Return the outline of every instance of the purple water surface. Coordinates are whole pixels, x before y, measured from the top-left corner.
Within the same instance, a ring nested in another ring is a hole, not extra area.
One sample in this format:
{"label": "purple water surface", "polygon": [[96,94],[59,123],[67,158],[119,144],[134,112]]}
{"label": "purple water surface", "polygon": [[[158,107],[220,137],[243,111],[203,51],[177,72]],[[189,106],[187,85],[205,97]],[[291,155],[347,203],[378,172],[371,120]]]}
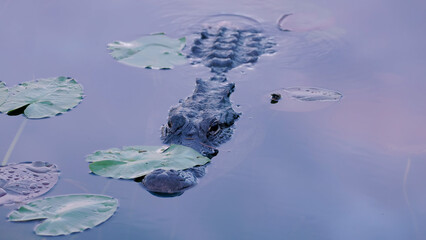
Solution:
{"label": "purple water surface", "polygon": [[[409,2],[377,0],[345,1],[330,0],[318,1],[142,1],[130,0],[114,1],[0,0],[0,80],[11,86],[33,79],[66,75],[74,78],[83,85],[86,97],[78,107],[60,116],[39,120],[29,120],[8,162],[46,161],[56,164],[62,170],[57,186],[45,196],[78,193],[96,193],[109,195],[119,199],[120,208],[109,221],[91,230],[58,239],[312,239],[320,240],[421,239],[426,238],[426,160],[426,111],[424,107],[426,83],[425,13],[426,3],[417,0]],[[166,120],[169,108],[193,91],[196,77],[208,77],[207,69],[184,64],[166,72],[134,68],[117,63],[108,53],[106,45],[114,40],[130,41],[148,33],[164,32],[173,37],[185,36],[207,16],[221,13],[233,13],[252,17],[261,23],[267,35],[274,37],[278,43],[276,55],[262,57],[253,67],[234,69],[227,76],[237,84],[231,100],[242,115],[231,141],[219,147],[220,152],[212,161],[207,173],[196,187],[175,198],[159,198],[151,195],[134,182],[113,180],[89,174],[85,156],[96,150],[133,145],[161,145],[159,128]],[[266,96],[271,90],[295,86],[318,87],[340,91],[343,95],[342,101],[314,111],[279,111],[270,105]],[[32,233],[33,223],[21,224],[7,222],[6,216],[14,207],[0,207],[0,239],[43,239]],[[300,41],[288,41],[289,34],[278,30],[275,23],[284,13],[294,13],[291,17],[304,16],[312,23],[312,29],[303,25],[297,36],[309,36]],[[24,118],[0,115],[0,159],[5,155]],[[318,30],[333,29],[316,35],[302,35]]]}

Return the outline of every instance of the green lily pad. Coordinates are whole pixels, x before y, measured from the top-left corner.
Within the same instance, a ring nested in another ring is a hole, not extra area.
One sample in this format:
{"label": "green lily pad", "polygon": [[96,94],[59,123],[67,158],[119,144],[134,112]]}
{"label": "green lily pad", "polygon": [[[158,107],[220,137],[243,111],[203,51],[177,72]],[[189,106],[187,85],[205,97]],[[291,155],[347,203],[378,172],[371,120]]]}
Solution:
{"label": "green lily pad", "polygon": [[10,213],[8,217],[10,221],[20,221],[45,220],[34,228],[36,235],[47,236],[51,236],[66,235],[77,232],[81,232],[87,229],[92,228],[104,222],[112,216],[117,209],[118,201],[112,197],[99,195],[65,195],[63,196],[56,196],[34,201],[22,206],[18,209]]}
{"label": "green lily pad", "polygon": [[199,165],[203,165],[210,161],[210,159],[203,156],[191,148],[180,145],[171,145],[170,147],[148,146],[133,146],[125,147],[121,150],[116,148],[99,151],[87,156],[86,160],[92,163],[88,166],[93,173],[106,177],[128,179],[132,179],[144,176],[157,169],[172,170],[181,170],[190,168]]}
{"label": "green lily pad", "polygon": [[119,62],[132,66],[137,67],[155,69],[171,69],[174,65],[178,65],[186,63],[186,57],[181,52],[185,45],[186,37],[175,39],[168,37],[163,33],[159,33],[143,37],[130,42],[126,42],[118,41],[108,44],[108,49],[111,50],[110,54]]}
{"label": "green lily pad", "polygon": [[78,105],[83,100],[83,93],[82,86],[76,82],[73,78],[63,77],[57,77],[55,78],[39,79],[39,80],[22,83],[14,87],[9,89],[9,96],[5,103],[0,106],[0,112],[6,112],[10,115],[16,115],[23,112],[27,118],[42,118],[51,117],[69,110]]}
{"label": "green lily pad", "polygon": [[9,95],[8,89],[5,84],[6,83],[4,83],[0,81],[0,106],[6,101]]}

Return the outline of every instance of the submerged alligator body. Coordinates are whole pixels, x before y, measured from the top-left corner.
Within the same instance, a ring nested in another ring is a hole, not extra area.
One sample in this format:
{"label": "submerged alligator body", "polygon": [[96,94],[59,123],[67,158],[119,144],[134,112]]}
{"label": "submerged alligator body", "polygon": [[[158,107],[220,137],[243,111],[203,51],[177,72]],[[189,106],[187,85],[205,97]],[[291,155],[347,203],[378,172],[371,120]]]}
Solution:
{"label": "submerged alligator body", "polygon": [[[203,29],[195,40],[191,49],[190,57],[197,63],[201,63],[211,69],[213,76],[206,80],[196,79],[196,86],[193,94],[170,109],[167,123],[161,127],[161,138],[165,144],[179,144],[193,148],[205,156],[211,158],[218,154],[217,147],[230,139],[233,131],[233,126],[240,114],[233,110],[230,96],[236,84],[228,82],[225,74],[230,70],[244,64],[253,64],[257,61],[259,56],[265,53],[272,53],[273,42],[264,36],[260,30],[254,27],[242,27],[234,26],[230,23],[222,23],[217,26],[209,26]],[[153,194],[168,196],[174,196],[182,194],[185,190],[197,184],[197,178],[205,175],[205,166],[199,166],[193,168],[179,171],[159,169],[148,175],[142,181],[144,187]]]}

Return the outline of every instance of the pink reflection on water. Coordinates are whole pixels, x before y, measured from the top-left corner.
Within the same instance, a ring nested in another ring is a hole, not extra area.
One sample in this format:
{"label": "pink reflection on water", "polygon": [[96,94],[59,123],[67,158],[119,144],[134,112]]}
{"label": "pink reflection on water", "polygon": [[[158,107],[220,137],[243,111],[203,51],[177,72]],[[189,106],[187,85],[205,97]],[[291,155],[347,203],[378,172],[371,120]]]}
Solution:
{"label": "pink reflection on water", "polygon": [[367,145],[377,146],[386,152],[393,154],[405,154],[414,155],[426,153],[426,128],[423,126],[426,121],[426,114],[421,102],[416,101],[417,97],[422,92],[415,86],[408,86],[409,80],[393,74],[382,74],[373,75],[372,84],[362,89],[346,90],[344,101],[333,114],[324,124],[329,129],[338,137],[350,141],[360,141]]}

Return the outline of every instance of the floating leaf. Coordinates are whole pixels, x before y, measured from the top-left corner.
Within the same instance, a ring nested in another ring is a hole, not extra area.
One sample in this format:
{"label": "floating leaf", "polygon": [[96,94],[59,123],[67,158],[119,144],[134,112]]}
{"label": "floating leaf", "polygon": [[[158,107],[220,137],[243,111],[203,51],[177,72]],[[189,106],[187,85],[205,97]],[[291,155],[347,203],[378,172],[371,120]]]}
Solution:
{"label": "floating leaf", "polygon": [[83,100],[83,93],[82,86],[75,81],[74,79],[65,77],[41,79],[34,81],[26,82],[14,87],[9,90],[10,94],[6,102],[0,106],[0,112],[6,112],[10,115],[15,115],[23,112],[27,118],[44,118],[53,116],[67,111],[78,105]]}
{"label": "floating leaf", "polygon": [[0,106],[7,100],[9,93],[8,94],[8,89],[5,84],[6,83],[4,83],[0,81]]}
{"label": "floating leaf", "polygon": [[20,202],[40,196],[47,192],[55,185],[58,180],[59,172],[55,165],[45,162],[34,162],[30,163],[10,164],[6,166],[0,167],[0,205]]}
{"label": "floating leaf", "polygon": [[338,101],[342,98],[342,94],[336,91],[318,88],[308,87],[294,87],[290,88],[285,88],[281,90],[285,92],[284,94],[285,94],[295,99],[302,101]]}
{"label": "floating leaf", "polygon": [[279,89],[274,91],[269,94],[270,107],[275,110],[283,111],[298,112],[302,112],[313,111],[321,109],[326,107],[338,101],[342,98],[342,94],[338,92],[330,90],[318,88],[306,87],[294,87],[290,88]]}
{"label": "floating leaf", "polygon": [[184,64],[186,61],[186,57],[180,52],[185,45],[186,39],[184,38],[174,39],[168,37],[163,33],[146,36],[130,42],[124,42],[118,41],[108,44],[108,49],[111,50],[110,54],[118,61],[125,64],[136,67],[156,69],[171,69],[175,65]]}
{"label": "floating leaf", "polygon": [[9,214],[9,221],[16,221],[45,220],[34,228],[37,235],[50,236],[67,235],[76,232],[81,232],[87,229],[92,228],[104,222],[112,216],[117,209],[118,201],[111,197],[99,195],[66,195],[62,196],[57,196],[34,201],[22,206]]}
{"label": "floating leaf", "polygon": [[88,165],[92,172],[98,175],[115,178],[132,179],[146,175],[157,169],[172,170],[181,170],[193,167],[199,165],[203,165],[210,161],[210,159],[203,156],[191,148],[180,145],[172,145],[169,147],[145,146],[136,146],[124,147],[123,150],[115,148],[107,150],[98,151],[88,156],[86,160],[92,164]]}

